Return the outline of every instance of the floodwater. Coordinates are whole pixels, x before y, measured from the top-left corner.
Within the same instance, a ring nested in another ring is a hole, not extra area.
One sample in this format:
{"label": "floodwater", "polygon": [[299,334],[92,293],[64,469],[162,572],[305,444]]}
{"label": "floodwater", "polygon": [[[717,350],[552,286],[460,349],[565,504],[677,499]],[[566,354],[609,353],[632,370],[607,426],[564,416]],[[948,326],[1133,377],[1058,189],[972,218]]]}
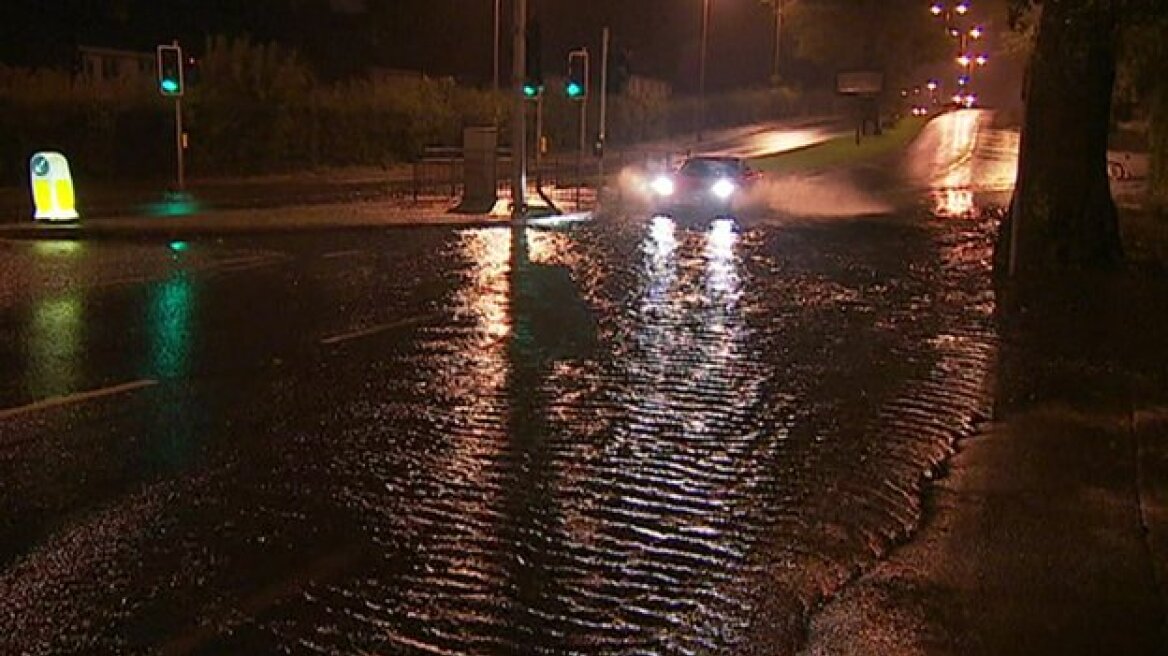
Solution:
{"label": "floodwater", "polygon": [[[0,650],[6,653],[589,654],[691,654],[794,653],[814,605],[909,534],[921,517],[921,487],[987,410],[996,343],[988,271],[993,217],[939,210],[740,227],[727,219],[692,227],[663,217],[619,216],[564,230],[473,229],[368,239],[385,253],[355,276],[312,275],[309,244],[284,242],[299,309],[334,313],[338,294],[366,314],[383,307],[397,315],[391,328],[335,348],[294,350],[296,363],[231,376],[198,363],[210,350],[197,336],[227,280],[184,279],[182,296],[160,310],[186,327],[169,347],[181,356],[140,399],[162,417],[119,430],[139,406],[103,404],[19,423],[0,418],[0,428],[23,439],[0,449],[3,504],[20,517],[34,517],[30,497],[66,493],[86,480],[117,480],[83,511],[61,511],[35,539],[21,539],[19,526],[3,524],[2,541],[21,544],[0,565]],[[164,449],[168,464],[135,479],[141,449]],[[240,326],[276,323],[257,307],[257,317],[223,311]],[[102,423],[110,427],[78,445],[68,435]],[[277,308],[286,282],[277,272],[267,293]]]}

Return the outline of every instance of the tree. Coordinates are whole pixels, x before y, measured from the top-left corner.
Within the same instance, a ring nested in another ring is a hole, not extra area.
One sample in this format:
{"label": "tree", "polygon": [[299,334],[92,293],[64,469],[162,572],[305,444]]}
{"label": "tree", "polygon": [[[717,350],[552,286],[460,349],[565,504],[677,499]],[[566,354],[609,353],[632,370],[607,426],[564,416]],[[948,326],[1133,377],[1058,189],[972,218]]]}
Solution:
{"label": "tree", "polygon": [[[1122,258],[1116,207],[1111,196],[1106,166],[1111,107],[1116,73],[1117,36],[1123,0],[1045,0],[1028,79],[1018,178],[1009,215],[1004,221],[996,261],[999,272],[1024,274],[1114,267]],[[1014,0],[1015,7],[1032,3],[1028,0]]]}
{"label": "tree", "polygon": [[798,2],[787,1],[784,11],[789,20],[785,32],[794,43],[794,51],[800,58],[811,61],[830,77],[843,69],[877,69],[885,72],[887,89],[910,85],[913,72],[921,65],[940,60],[948,54],[947,38],[920,0],[802,0]]}
{"label": "tree", "polygon": [[1126,24],[1122,32],[1118,92],[1126,102],[1144,108],[1149,123],[1151,166],[1149,178],[1149,190],[1152,202],[1163,208],[1168,205],[1168,7],[1158,5],[1154,7],[1135,7],[1127,18]]}

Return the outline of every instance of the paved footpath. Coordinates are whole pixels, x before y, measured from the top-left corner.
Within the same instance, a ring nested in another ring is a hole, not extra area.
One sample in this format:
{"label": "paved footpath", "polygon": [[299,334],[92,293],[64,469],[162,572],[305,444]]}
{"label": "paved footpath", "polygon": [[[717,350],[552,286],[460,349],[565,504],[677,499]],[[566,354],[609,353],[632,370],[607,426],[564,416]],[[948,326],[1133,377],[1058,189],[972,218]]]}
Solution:
{"label": "paved footpath", "polygon": [[1168,328],[1168,283],[1162,275],[1124,274],[1101,280],[1062,281],[1062,288],[1039,304],[1010,308],[1003,318],[1001,355],[998,367],[996,417],[978,437],[963,444],[950,469],[931,494],[929,519],[916,537],[871,572],[865,574],[813,618],[806,654],[818,656],[855,654],[1004,655],[1168,655],[1168,628],[1165,617],[1168,570]]}

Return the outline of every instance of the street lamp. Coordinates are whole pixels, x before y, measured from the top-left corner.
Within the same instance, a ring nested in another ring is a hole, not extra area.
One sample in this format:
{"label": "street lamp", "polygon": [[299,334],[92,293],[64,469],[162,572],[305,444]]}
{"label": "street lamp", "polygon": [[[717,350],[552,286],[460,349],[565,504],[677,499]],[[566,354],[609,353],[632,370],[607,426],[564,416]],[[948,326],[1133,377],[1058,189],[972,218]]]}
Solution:
{"label": "street lamp", "polygon": [[781,49],[781,39],[783,15],[783,11],[785,0],[771,0],[774,10],[774,30],[775,28],[774,41],[773,63],[771,79],[772,86],[779,87],[780,77]]}
{"label": "street lamp", "polygon": [[706,63],[710,15],[710,0],[703,0],[700,45],[699,78],[699,119],[697,129],[697,140],[701,142],[705,119],[705,95],[706,73]]}
{"label": "street lamp", "polygon": [[501,4],[502,0],[494,0],[493,43],[493,90],[498,93],[500,86],[500,42],[501,20]]}

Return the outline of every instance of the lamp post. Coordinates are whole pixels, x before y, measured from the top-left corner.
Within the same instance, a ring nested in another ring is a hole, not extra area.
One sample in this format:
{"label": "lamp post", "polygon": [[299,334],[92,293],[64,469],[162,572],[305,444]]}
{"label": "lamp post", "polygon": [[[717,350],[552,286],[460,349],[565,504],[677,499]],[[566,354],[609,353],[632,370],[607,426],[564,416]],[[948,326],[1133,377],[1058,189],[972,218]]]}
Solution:
{"label": "lamp post", "polygon": [[706,74],[706,65],[710,12],[710,0],[703,0],[700,45],[699,72],[699,116],[697,130],[697,140],[701,142],[705,121],[705,96]]}
{"label": "lamp post", "polygon": [[784,0],[772,0],[774,12],[774,30],[775,28],[774,40],[773,59],[771,80],[772,86],[778,88],[780,81],[781,39]]}
{"label": "lamp post", "polygon": [[962,68],[962,73],[958,80],[958,92],[954,100],[969,105],[974,97],[969,88],[972,83],[974,66],[984,66],[988,61],[988,57],[984,54],[973,55],[970,51],[970,41],[980,40],[986,31],[980,26],[974,26],[967,29],[964,25],[959,25],[960,20],[968,15],[971,10],[969,0],[959,0],[953,4],[937,1],[930,5],[929,11],[933,16],[943,17],[947,34],[958,40],[958,51],[955,61]]}
{"label": "lamp post", "polygon": [[501,4],[502,0],[494,0],[493,29],[493,90],[497,93],[500,87],[500,42],[501,20]]}

